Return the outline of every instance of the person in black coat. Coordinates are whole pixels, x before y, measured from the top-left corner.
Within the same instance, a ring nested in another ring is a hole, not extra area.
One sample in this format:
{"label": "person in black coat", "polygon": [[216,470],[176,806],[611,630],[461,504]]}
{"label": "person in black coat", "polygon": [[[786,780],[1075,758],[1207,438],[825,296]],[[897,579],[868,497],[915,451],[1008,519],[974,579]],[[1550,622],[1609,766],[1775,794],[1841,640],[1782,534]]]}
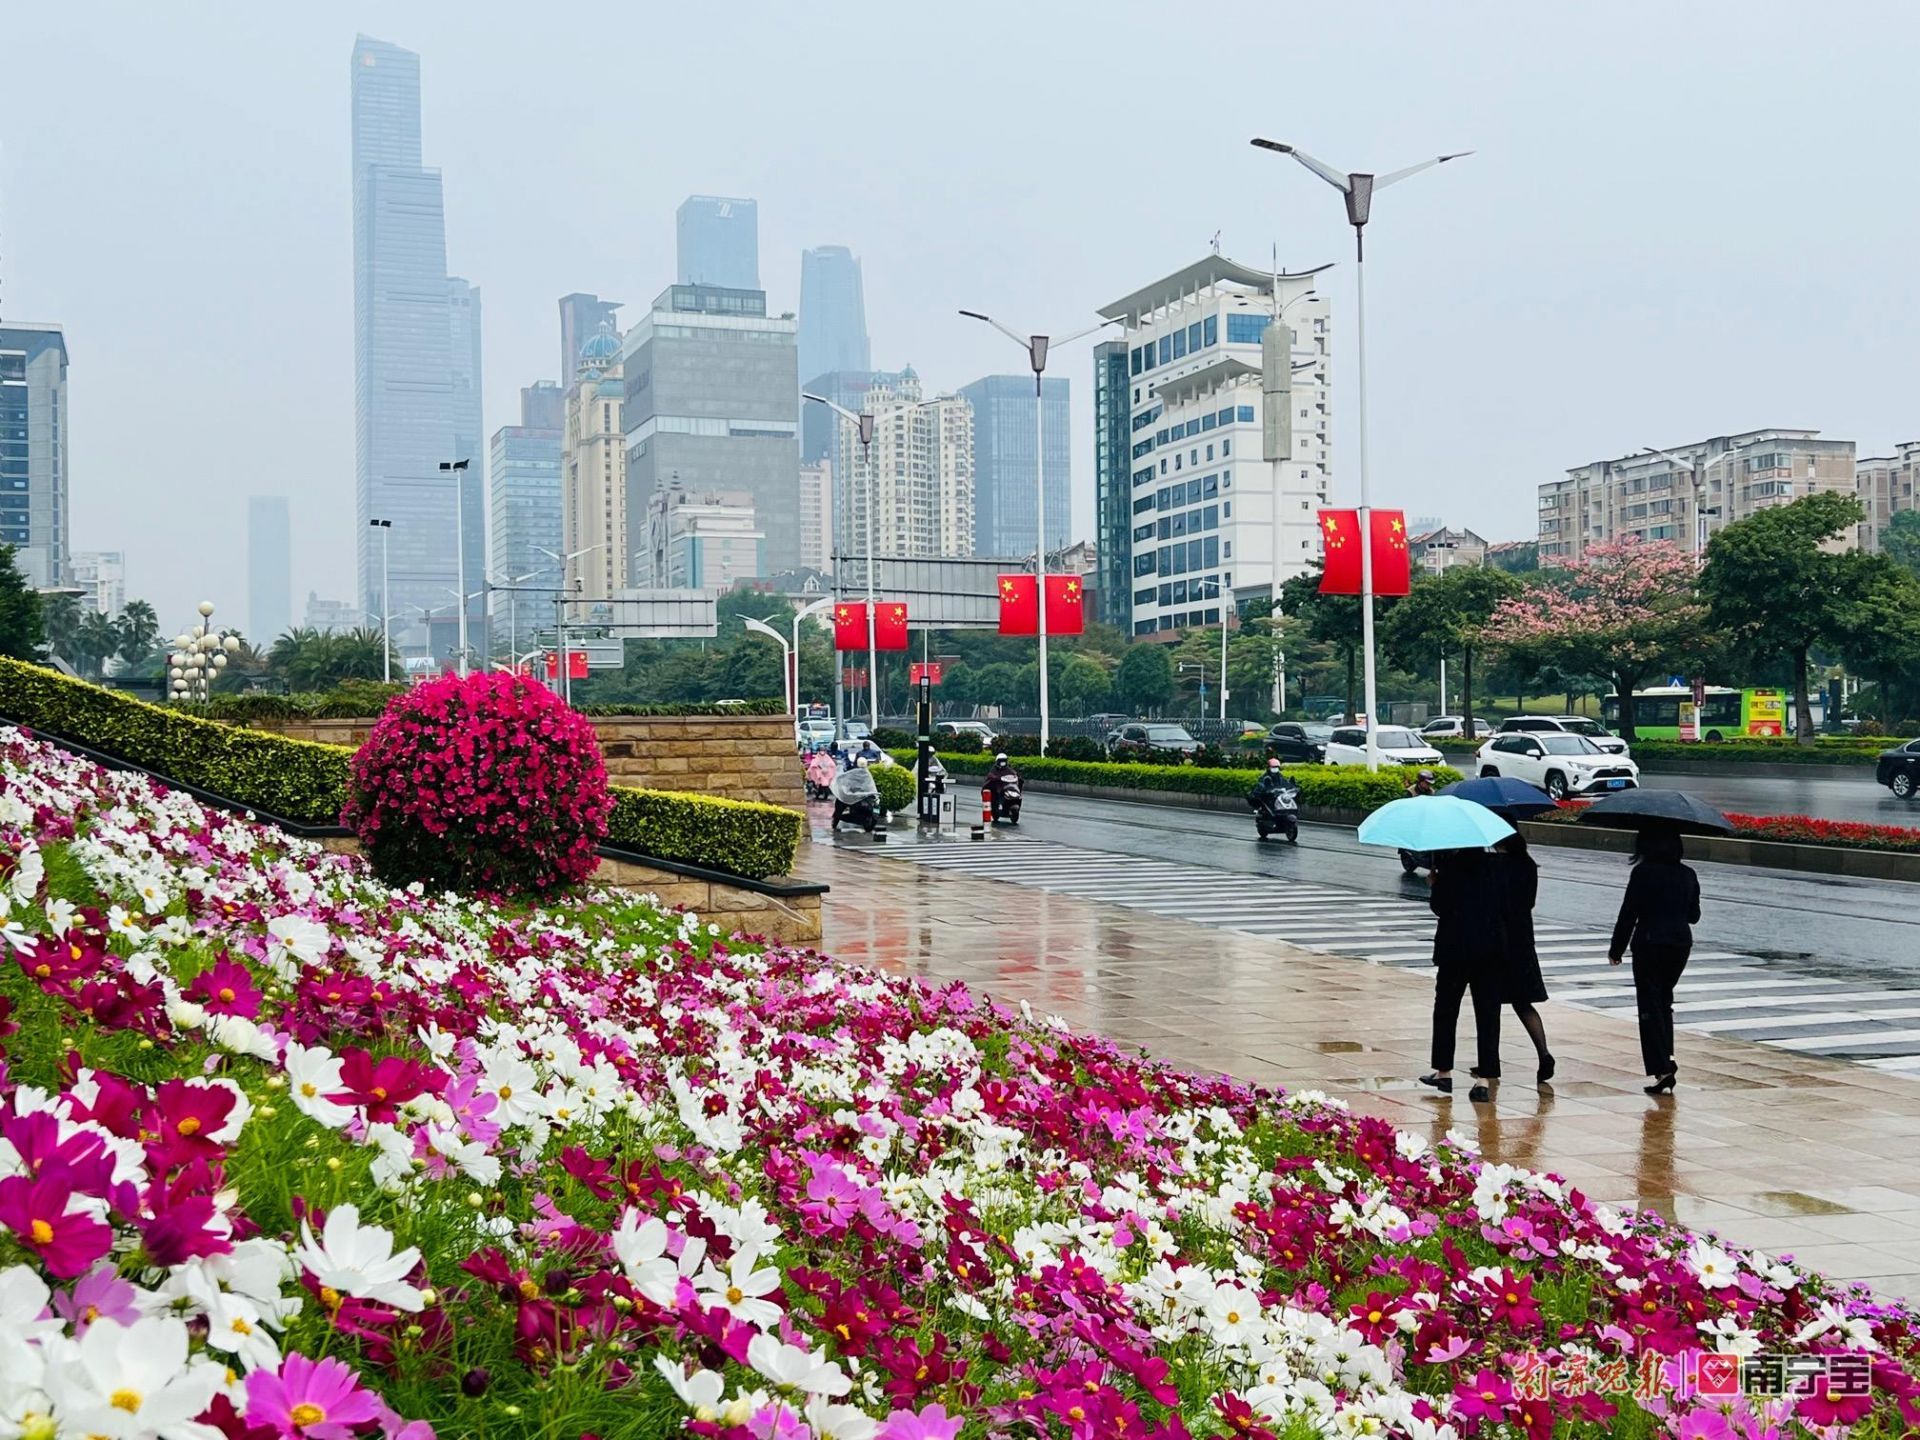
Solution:
{"label": "person in black coat", "polygon": [[[1499,1077],[1500,978],[1505,959],[1506,941],[1501,876],[1493,857],[1485,850],[1451,850],[1436,854],[1431,880],[1430,906],[1437,918],[1433,957],[1436,973],[1430,1072],[1420,1081],[1450,1095],[1458,1015],[1462,998],[1471,991],[1475,1021],[1477,1062],[1472,1073],[1485,1080]],[[1470,1098],[1482,1100],[1490,1097],[1484,1087],[1475,1087]]]}
{"label": "person in black coat", "polygon": [[1677,1070],[1674,1054],[1673,994],[1690,954],[1693,924],[1700,920],[1700,888],[1696,873],[1684,863],[1681,838],[1673,829],[1649,826],[1639,830],[1631,863],[1633,867],[1610,943],[1609,961],[1617,966],[1631,949],[1643,1064],[1652,1082],[1644,1088],[1651,1094],[1670,1093],[1675,1086]]}
{"label": "person in black coat", "polygon": [[1533,918],[1538,889],[1538,868],[1523,837],[1516,833],[1497,843],[1495,861],[1501,873],[1506,943],[1505,963],[1501,975],[1501,998],[1510,1005],[1535,1047],[1538,1066],[1537,1083],[1545,1086],[1555,1073],[1555,1059],[1549,1051],[1543,1021],[1536,1007],[1548,998],[1536,945]]}

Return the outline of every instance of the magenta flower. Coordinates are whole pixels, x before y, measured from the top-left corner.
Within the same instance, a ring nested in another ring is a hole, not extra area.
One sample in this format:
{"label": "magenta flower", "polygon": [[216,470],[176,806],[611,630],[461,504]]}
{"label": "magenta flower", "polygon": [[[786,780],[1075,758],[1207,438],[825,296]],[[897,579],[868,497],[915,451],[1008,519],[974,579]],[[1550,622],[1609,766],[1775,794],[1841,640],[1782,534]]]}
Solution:
{"label": "magenta flower", "polygon": [[209,1013],[240,1016],[249,1019],[257,1018],[263,999],[249,969],[225,957],[199,974],[185,992],[187,998],[203,1006]]}
{"label": "magenta flower", "polygon": [[817,1171],[807,1185],[807,1204],[803,1207],[803,1213],[819,1218],[831,1228],[842,1229],[850,1224],[861,1208],[861,1188],[855,1185],[839,1167],[828,1167]]}
{"label": "magenta flower", "polygon": [[262,1369],[251,1372],[246,1379],[246,1418],[250,1425],[272,1425],[280,1437],[307,1437],[311,1440],[351,1440],[356,1427],[378,1419],[381,1408],[376,1396],[359,1386],[355,1370],[332,1357],[314,1361],[296,1352],[285,1355],[277,1375]]}
{"label": "magenta flower", "polygon": [[934,1403],[917,1412],[897,1411],[890,1415],[877,1434],[876,1440],[955,1440],[963,1423],[960,1417],[948,1415],[940,1404]]}
{"label": "magenta flower", "polygon": [[102,1319],[130,1327],[141,1317],[136,1302],[138,1292],[109,1266],[100,1266],[75,1282],[69,1291],[55,1293],[52,1301],[53,1309],[71,1325],[77,1335],[83,1334],[94,1321]]}
{"label": "magenta flower", "polygon": [[82,1275],[111,1248],[113,1230],[88,1211],[68,1209],[74,1194],[67,1167],[53,1163],[38,1175],[16,1175],[0,1181],[0,1223],[12,1231],[19,1243],[36,1254],[51,1275],[63,1279]]}
{"label": "magenta flower", "polygon": [[1509,1382],[1489,1368],[1482,1368],[1471,1381],[1455,1386],[1455,1412],[1462,1417],[1496,1423],[1504,1419],[1514,1400],[1514,1392]]}

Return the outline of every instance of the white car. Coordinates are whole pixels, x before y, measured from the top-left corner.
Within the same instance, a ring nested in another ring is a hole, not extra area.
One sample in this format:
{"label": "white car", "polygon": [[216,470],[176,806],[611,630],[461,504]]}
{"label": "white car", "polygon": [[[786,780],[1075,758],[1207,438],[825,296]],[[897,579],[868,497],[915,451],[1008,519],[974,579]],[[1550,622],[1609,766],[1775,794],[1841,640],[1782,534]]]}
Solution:
{"label": "white car", "polygon": [[799,743],[801,748],[808,751],[826,747],[832,743],[834,730],[831,720],[813,719],[804,719],[799,722]]}
{"label": "white car", "polygon": [[1557,800],[1573,796],[1589,796],[1638,787],[1637,764],[1625,755],[1609,753],[1582,735],[1557,732],[1499,734],[1476,751],[1478,775],[1511,777],[1535,785]]}
{"label": "white car", "polygon": [[[1463,737],[1465,733],[1465,718],[1457,715],[1444,715],[1432,719],[1420,728],[1420,735],[1426,739]],[[1493,726],[1484,719],[1476,716],[1473,722],[1475,738],[1485,738],[1493,733]]]}
{"label": "white car", "polygon": [[[1397,726],[1379,726],[1374,731],[1374,741],[1379,760],[1384,763],[1414,766],[1432,766],[1444,764],[1444,756],[1409,728]],[[1342,726],[1334,729],[1326,742],[1324,763],[1336,765],[1363,765],[1367,763],[1366,730],[1359,726]]]}
{"label": "white car", "polygon": [[1504,735],[1523,733],[1535,734],[1564,733],[1584,736],[1604,752],[1624,757],[1631,753],[1627,741],[1613,735],[1593,720],[1578,716],[1521,716],[1511,718],[1502,723],[1498,733]]}

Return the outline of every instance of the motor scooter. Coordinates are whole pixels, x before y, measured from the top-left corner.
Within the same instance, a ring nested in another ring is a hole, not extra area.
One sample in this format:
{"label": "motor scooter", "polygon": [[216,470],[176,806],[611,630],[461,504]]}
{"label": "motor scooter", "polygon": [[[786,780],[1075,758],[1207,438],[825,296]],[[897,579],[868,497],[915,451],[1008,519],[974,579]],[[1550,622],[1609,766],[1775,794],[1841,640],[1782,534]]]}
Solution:
{"label": "motor scooter", "polygon": [[1249,796],[1249,803],[1254,808],[1258,837],[1262,842],[1274,833],[1282,833],[1289,843],[1298,844],[1298,806],[1297,791],[1289,789],[1259,789]]}
{"label": "motor scooter", "polygon": [[983,789],[994,821],[1018,825],[1022,801],[1020,780],[1017,773],[1009,772],[1001,776],[990,779]]}

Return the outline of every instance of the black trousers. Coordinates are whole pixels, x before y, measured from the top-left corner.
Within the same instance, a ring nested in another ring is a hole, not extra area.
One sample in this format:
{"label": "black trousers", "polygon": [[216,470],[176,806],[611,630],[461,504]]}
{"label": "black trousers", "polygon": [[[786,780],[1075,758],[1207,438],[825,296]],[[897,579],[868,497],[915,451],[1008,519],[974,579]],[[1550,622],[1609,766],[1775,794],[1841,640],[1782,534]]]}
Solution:
{"label": "black trousers", "polygon": [[1674,991],[1689,957],[1690,945],[1643,945],[1634,947],[1632,962],[1644,1070],[1648,1075],[1658,1077],[1675,1071],[1673,1001]]}
{"label": "black trousers", "polygon": [[1453,1069],[1456,1033],[1462,999],[1471,991],[1476,1037],[1476,1068],[1486,1078],[1497,1078],[1500,1073],[1499,1047],[1502,1004],[1496,976],[1473,977],[1464,966],[1444,966],[1437,969],[1434,1000],[1431,1063],[1437,1072]]}

